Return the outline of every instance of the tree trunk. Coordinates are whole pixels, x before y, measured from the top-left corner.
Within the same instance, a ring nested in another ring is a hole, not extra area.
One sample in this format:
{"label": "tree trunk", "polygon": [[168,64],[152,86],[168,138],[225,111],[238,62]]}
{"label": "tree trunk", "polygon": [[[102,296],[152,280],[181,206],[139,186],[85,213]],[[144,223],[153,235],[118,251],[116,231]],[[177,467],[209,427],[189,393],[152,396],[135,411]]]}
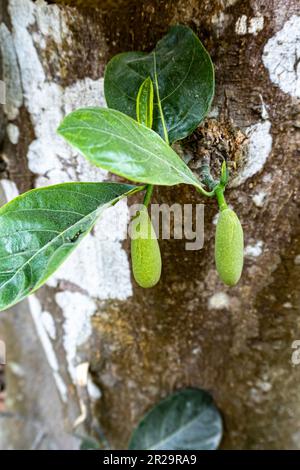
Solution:
{"label": "tree trunk", "polygon": [[[78,107],[88,105],[104,105],[103,74],[106,63],[117,52],[132,50],[150,50],[173,23],[187,24],[196,32],[212,56],[216,73],[216,94],[210,116],[194,135],[198,150],[189,138],[184,144],[196,162],[201,156],[201,148],[208,148],[213,158],[225,149],[237,169],[226,197],[240,217],[245,233],[245,269],[238,287],[228,289],[218,280],[213,258],[216,206],[213,201],[202,200],[188,185],[155,189],[155,203],[205,203],[205,244],[201,251],[185,251],[185,240],[160,240],[164,274],[157,287],[145,291],[135,285],[130,274],[128,243],[125,239],[128,209],[124,201],[108,211],[95,229],[45,286],[34,295],[0,317],[0,337],[7,342],[8,362],[6,369],[6,409],[13,417],[6,417],[0,432],[1,447],[7,448],[8,443],[17,448],[70,448],[78,445],[71,435],[76,420],[84,406],[87,411],[80,433],[90,433],[95,423],[102,428],[112,447],[125,448],[134,425],[150,407],[172,391],[187,386],[201,387],[211,392],[224,418],[225,432],[221,447],[233,449],[300,449],[300,374],[292,360],[293,342],[299,339],[300,292],[299,148],[300,48],[300,6],[298,0],[226,0],[126,1],[52,2],[24,0],[3,0],[0,7],[1,68],[6,87],[6,103],[0,110],[5,132],[2,143],[1,180],[6,200],[33,187],[69,181],[100,181],[116,178],[91,166],[56,135],[56,128],[65,114]],[[89,363],[88,392],[78,382],[78,364]],[[19,419],[22,434],[9,424]]]}

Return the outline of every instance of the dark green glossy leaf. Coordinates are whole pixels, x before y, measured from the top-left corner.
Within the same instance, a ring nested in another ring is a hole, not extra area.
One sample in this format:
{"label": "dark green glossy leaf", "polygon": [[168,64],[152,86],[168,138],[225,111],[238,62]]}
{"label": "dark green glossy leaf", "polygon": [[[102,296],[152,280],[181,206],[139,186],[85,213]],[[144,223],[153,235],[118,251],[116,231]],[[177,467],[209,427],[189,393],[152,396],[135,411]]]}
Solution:
{"label": "dark green glossy leaf", "polygon": [[175,393],[166,398],[153,408],[149,412],[142,420],[133,433],[129,445],[129,449],[134,450],[214,450],[219,446],[222,435],[222,422],[221,417],[210,395],[205,391],[198,389],[186,389]]}
{"label": "dark green glossy leaf", "polygon": [[77,110],[67,116],[59,127],[58,131],[69,143],[82,152],[84,156],[94,164],[107,170],[131,180],[150,184],[165,185],[173,185],[181,183],[190,184],[202,188],[198,180],[187,166],[175,152],[153,131],[140,124],[133,119],[115,110],[100,108],[86,108]]}
{"label": "dark green glossy leaf", "polygon": [[130,192],[137,190],[137,188],[126,184],[106,183],[66,183],[32,190],[22,195],[0,208],[0,311],[16,303],[40,287],[59,266],[91,229],[103,210],[113,204]]}
{"label": "dark green glossy leaf", "polygon": [[153,129],[166,139],[163,123],[165,123],[170,143],[188,136],[196,128],[208,112],[214,93],[214,69],[209,55],[197,37],[190,28],[179,25],[171,28],[169,33],[159,41],[156,47],[151,53],[135,52],[122,53],[115,56],[108,64],[105,75],[105,95],[107,103],[110,108],[116,109],[134,118],[136,114],[136,101],[137,91],[145,79],[150,76],[153,82],[155,95],[154,104],[154,114]]}
{"label": "dark green glossy leaf", "polygon": [[153,85],[152,81],[149,76],[142,84],[138,92],[136,103],[136,118],[139,123],[147,127],[152,128],[153,120],[153,98],[154,94],[153,89]]}

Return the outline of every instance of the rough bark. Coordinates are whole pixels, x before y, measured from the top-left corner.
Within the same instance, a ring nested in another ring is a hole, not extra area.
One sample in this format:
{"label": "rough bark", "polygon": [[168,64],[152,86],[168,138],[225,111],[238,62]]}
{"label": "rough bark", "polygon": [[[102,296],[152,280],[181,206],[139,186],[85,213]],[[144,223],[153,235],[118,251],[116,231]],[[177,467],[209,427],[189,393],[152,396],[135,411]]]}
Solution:
{"label": "rough bark", "polygon": [[[57,410],[57,423],[64,414],[66,429],[70,431],[77,415],[80,399],[89,407],[113,447],[124,448],[133,427],[148,408],[173,390],[186,386],[203,387],[211,392],[224,417],[225,431],[222,447],[235,449],[300,448],[299,370],[291,362],[293,340],[300,339],[299,322],[300,229],[299,210],[299,110],[300,7],[298,0],[206,0],[90,2],[58,2],[60,6],[26,0],[2,1],[1,12],[1,42],[9,53],[2,52],[2,70],[11,87],[8,104],[4,108],[7,132],[2,147],[3,187],[8,198],[16,187],[21,192],[34,186],[62,181],[111,178],[105,172],[89,170],[88,166],[59,141],[55,141],[55,128],[63,114],[82,104],[96,104],[102,100],[101,79],[107,60],[117,52],[131,50],[149,50],[171,25],[179,22],[191,26],[209,50],[216,68],[216,95],[211,116],[185,144],[188,151],[194,152],[194,165],[208,147],[214,161],[220,152],[226,152],[238,168],[227,199],[240,216],[245,231],[246,261],[242,280],[236,288],[225,288],[217,278],[213,258],[215,203],[205,200],[205,245],[201,251],[185,251],[185,241],[162,239],[163,275],[160,284],[152,290],[140,290],[130,278],[127,256],[128,243],[122,240],[127,214],[124,203],[116,211],[122,222],[114,232],[115,240],[102,240],[97,230],[67,268],[37,294],[28,307],[27,302],[0,317],[0,336],[8,339],[13,361],[25,366],[25,384],[36,380],[36,366],[49,371],[44,377]],[[20,386],[15,367],[6,368],[8,408],[31,419],[33,414],[46,428],[50,422],[50,412],[45,412],[43,382],[30,393],[30,386],[22,388],[24,409],[15,398]],[[155,188],[155,202],[179,203],[201,202],[190,187]],[[88,361],[92,378],[103,394],[98,398],[91,384],[89,397],[76,384],[75,365]],[[60,423],[60,439],[52,428],[50,441],[44,440],[39,446],[66,447],[73,445]],[[22,312],[30,345],[21,340]],[[110,214],[103,221],[104,227],[110,227],[115,218]],[[56,370],[48,355],[55,354],[58,365]],[[92,420],[89,415],[85,422],[86,431],[90,431]],[[43,358],[38,338],[42,338],[46,354]],[[53,376],[60,387],[60,396],[55,392]],[[28,446],[27,436],[15,446]],[[53,320],[56,328],[56,336],[50,333]],[[82,281],[84,275],[91,276],[90,283]],[[36,68],[32,74],[26,65]],[[60,406],[60,399],[69,399]]]}

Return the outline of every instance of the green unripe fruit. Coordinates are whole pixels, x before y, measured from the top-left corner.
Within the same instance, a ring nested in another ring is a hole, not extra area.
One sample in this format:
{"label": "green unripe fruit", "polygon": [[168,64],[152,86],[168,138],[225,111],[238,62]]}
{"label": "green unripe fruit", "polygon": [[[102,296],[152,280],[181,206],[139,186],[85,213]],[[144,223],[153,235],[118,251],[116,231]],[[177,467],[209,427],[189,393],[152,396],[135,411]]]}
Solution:
{"label": "green unripe fruit", "polygon": [[244,247],[244,243],[243,230],[240,222],[234,211],[228,208],[226,208],[220,212],[216,230],[215,245],[215,258],[217,271],[221,279],[226,285],[233,286],[237,284],[241,276],[243,267]]}
{"label": "green unripe fruit", "polygon": [[144,288],[150,288],[157,284],[160,278],[162,265],[160,250],[154,229],[148,214],[147,208],[145,206],[137,215],[134,220],[135,228],[135,234],[131,241],[131,254],[133,275],[137,283]]}

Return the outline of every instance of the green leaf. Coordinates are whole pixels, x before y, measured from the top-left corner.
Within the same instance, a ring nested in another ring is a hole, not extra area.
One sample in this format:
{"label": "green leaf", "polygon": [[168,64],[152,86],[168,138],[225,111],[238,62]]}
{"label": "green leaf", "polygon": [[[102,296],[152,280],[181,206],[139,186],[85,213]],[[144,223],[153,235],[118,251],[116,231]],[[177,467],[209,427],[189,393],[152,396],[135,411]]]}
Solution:
{"label": "green leaf", "polygon": [[18,302],[41,286],[47,279],[60,265],[91,229],[99,216],[104,209],[114,204],[122,197],[143,188],[139,188],[124,184],[108,183],[66,183],[32,190],[22,195],[0,208],[0,311]]}
{"label": "green leaf", "polygon": [[227,167],[226,160],[223,160],[221,168],[221,172],[220,183],[222,187],[225,187],[227,185],[229,177],[229,171]]}
{"label": "green leaf", "polygon": [[200,389],[184,389],[169,396],[149,411],[139,424],[133,433],[129,445],[129,450],[214,450],[219,446],[222,435],[222,422],[220,414],[214,404],[211,396],[206,392]]}
{"label": "green leaf", "polygon": [[173,185],[181,183],[190,184],[202,189],[198,180],[187,166],[175,152],[155,132],[116,110],[101,108],[87,108],[74,111],[65,118],[59,128],[58,133],[64,137],[69,143],[82,152],[85,157],[95,165],[131,180],[150,184],[165,185]]}
{"label": "green leaf", "polygon": [[[153,89],[153,85],[152,81],[149,76],[141,85],[137,96],[136,109],[137,117],[137,121],[142,124],[151,129],[153,122],[153,95],[154,97]],[[150,202],[153,191],[153,185],[148,185],[143,204],[147,207]]]}
{"label": "green leaf", "polygon": [[196,35],[186,26],[179,25],[171,28],[168,34],[159,41],[156,47],[151,53],[135,52],[122,53],[115,56],[109,63],[106,69],[104,86],[106,100],[109,107],[120,111],[134,118],[136,114],[136,99],[137,91],[145,79],[150,76],[155,88],[153,129],[165,139],[167,133],[171,143],[187,136],[198,126],[208,112],[214,93],[214,71],[210,56]]}
{"label": "green leaf", "polygon": [[152,81],[149,76],[141,85],[137,96],[136,107],[136,113],[137,121],[147,127],[152,129],[153,119],[153,85]]}

